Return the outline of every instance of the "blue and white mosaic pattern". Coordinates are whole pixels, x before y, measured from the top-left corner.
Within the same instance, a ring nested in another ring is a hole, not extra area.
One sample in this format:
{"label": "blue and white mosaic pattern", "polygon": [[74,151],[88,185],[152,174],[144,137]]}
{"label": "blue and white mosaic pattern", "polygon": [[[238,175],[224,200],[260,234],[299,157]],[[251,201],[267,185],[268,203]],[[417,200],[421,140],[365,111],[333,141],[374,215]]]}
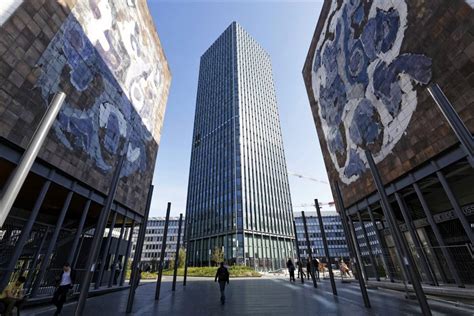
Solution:
{"label": "blue and white mosaic pattern", "polygon": [[[109,172],[115,165],[117,156],[121,153],[126,153],[126,160],[122,172],[122,176],[128,176],[138,171],[145,172],[153,166],[155,153],[150,149],[155,141],[151,132],[143,122],[143,111],[139,112],[132,103],[121,86],[116,73],[117,69],[110,66],[93,44],[74,14],[70,14],[43,54],[38,62],[42,72],[36,84],[41,91],[46,105],[51,95],[59,90],[66,90],[68,96],[54,124],[54,132],[59,141],[69,149],[73,151],[85,152],[95,162],[95,166],[103,173]],[[149,95],[151,101],[157,102],[157,96]],[[120,58],[127,58],[126,52],[121,52]],[[114,43],[119,48],[121,43]]]}
{"label": "blue and white mosaic pattern", "polygon": [[333,2],[317,45],[313,61],[312,84],[315,99],[319,102],[319,114],[331,158],[341,180],[347,184],[356,180],[367,168],[365,149],[370,149],[377,163],[392,152],[393,148],[403,135],[417,106],[417,96],[416,85],[426,85],[431,80],[431,59],[424,55],[412,53],[401,53],[401,48],[407,27],[407,5],[404,0],[393,1],[379,0],[370,1],[354,0],[346,0],[338,7],[338,0]]}
{"label": "blue and white mosaic pattern", "polygon": [[148,9],[145,0],[78,0],[72,12],[83,28],[88,38],[108,67],[140,116],[144,124],[159,144],[164,112],[163,96],[167,92],[164,73],[164,56],[159,54],[158,41],[153,22],[147,13]]}

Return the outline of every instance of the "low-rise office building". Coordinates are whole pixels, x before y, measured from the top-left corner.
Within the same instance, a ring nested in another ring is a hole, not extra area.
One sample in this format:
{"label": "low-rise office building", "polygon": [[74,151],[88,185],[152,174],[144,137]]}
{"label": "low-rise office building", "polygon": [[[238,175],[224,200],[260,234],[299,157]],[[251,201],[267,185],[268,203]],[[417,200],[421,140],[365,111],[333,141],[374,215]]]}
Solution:
{"label": "low-rise office building", "polygon": [[[165,221],[165,217],[152,217],[148,219],[141,259],[141,264],[150,266],[152,269],[156,269],[159,262],[162,247]],[[164,262],[164,266],[167,267],[170,261],[175,259],[176,250],[178,238],[179,222],[179,217],[170,217],[168,229]],[[136,229],[133,238],[132,253],[131,258],[135,254],[138,233],[138,229]],[[183,247],[184,231],[184,218],[183,216],[181,234],[181,247]]]}

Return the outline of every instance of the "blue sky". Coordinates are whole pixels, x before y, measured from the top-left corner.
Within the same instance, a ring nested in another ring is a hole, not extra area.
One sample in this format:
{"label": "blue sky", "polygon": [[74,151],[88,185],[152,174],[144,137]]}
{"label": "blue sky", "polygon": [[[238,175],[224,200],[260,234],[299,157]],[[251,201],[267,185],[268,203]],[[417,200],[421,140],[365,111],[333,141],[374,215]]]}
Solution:
{"label": "blue sky", "polygon": [[[185,212],[193,124],[200,57],[205,51],[232,21],[237,21],[262,45],[271,56],[286,158],[289,171],[326,181],[327,176],[301,72],[322,5],[322,1],[308,1],[304,2],[288,1],[179,1],[148,0],[148,4],[153,17],[172,72],[172,81],[154,178],[155,191],[149,216],[164,216],[167,202],[172,202],[172,215],[177,215],[181,212]],[[309,204],[316,198],[323,202],[333,201],[329,185],[289,176],[293,206]],[[295,207],[295,211],[314,211],[312,207]]]}

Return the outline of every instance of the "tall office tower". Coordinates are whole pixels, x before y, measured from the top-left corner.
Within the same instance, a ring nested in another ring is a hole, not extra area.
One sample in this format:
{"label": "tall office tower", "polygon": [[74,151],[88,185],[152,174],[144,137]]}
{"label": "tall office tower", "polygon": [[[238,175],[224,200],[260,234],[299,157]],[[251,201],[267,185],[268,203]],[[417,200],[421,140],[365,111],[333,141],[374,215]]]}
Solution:
{"label": "tall office tower", "polygon": [[294,234],[292,223],[293,217],[285,159],[269,54],[238,24],[234,21],[201,57],[187,202],[188,248],[190,265],[211,265],[213,251],[223,250],[225,260],[230,263],[244,264],[260,270],[267,270],[284,266],[285,258],[292,255]]}

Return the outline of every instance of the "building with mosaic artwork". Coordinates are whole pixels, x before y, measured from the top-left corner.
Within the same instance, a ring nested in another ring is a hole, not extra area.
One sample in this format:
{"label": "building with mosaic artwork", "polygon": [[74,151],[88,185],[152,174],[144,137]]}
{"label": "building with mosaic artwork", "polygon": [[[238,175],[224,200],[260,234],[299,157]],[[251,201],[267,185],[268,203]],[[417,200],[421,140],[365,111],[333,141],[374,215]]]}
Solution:
{"label": "building with mosaic artwork", "polygon": [[[145,0],[121,1],[89,0],[2,0],[0,4],[0,188],[4,186],[30,141],[53,96],[61,90],[66,94],[65,101],[0,232],[0,290],[11,280],[23,274],[27,279],[25,288],[31,297],[51,295],[56,276],[67,260],[78,273],[76,283],[81,282],[91,248],[93,237],[96,232],[102,240],[98,260],[91,265],[95,270],[92,280],[96,288],[113,284],[123,284],[125,269],[116,270],[118,266],[127,268],[134,226],[143,225],[158,150],[171,78],[171,74],[154,24]],[[118,182],[103,236],[95,230],[111,189],[114,174],[118,174]]]}
{"label": "building with mosaic artwork", "polygon": [[[303,74],[324,160],[339,214],[348,221],[347,231],[355,222],[363,221],[376,228],[374,236],[383,249],[378,253],[369,249],[362,251],[362,259],[366,262],[373,261],[395,281],[404,280],[409,273],[422,284],[467,286],[474,283],[473,231],[474,221],[474,143],[472,135],[474,131],[474,3],[462,0],[338,1],[325,0],[304,66]],[[358,238],[357,247],[365,241]]]}

